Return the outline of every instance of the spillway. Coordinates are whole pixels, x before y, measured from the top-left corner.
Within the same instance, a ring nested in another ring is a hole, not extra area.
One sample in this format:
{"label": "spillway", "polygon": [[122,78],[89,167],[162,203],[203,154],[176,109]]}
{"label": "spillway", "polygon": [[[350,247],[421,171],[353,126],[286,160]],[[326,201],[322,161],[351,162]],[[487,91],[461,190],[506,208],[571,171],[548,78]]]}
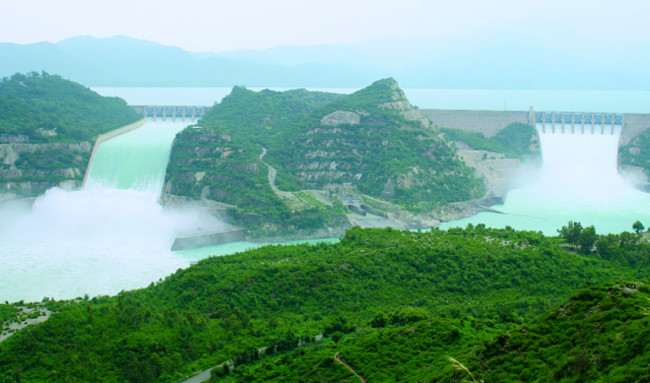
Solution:
{"label": "spillway", "polygon": [[144,126],[128,133],[113,138],[101,144],[97,150],[86,184],[86,189],[99,185],[107,188],[136,190],[157,195],[161,192],[171,145],[174,137],[186,124],[182,122],[162,121],[155,121],[149,120]]}
{"label": "spillway", "polygon": [[620,136],[620,125],[596,126],[592,134],[591,128],[570,130],[556,127],[555,131],[537,124],[537,129],[540,139],[543,163],[538,176],[526,186],[509,192],[504,204],[493,208],[510,214],[501,214],[484,212],[472,217],[442,224],[440,228],[463,227],[470,223],[474,224],[483,223],[491,227],[501,227],[510,226],[516,229],[541,231],[548,235],[557,235],[557,230],[570,220],[579,221],[584,225],[594,225],[598,233],[617,233],[625,230],[630,231],[634,221],[639,220],[645,224],[650,224],[650,195],[637,190],[618,173],[618,148]]}
{"label": "spillway", "polygon": [[35,201],[31,209],[7,206],[0,213],[0,270],[4,271],[0,283],[0,300],[40,300],[44,297],[71,298],[84,295],[115,294],[121,290],[145,286],[151,282],[189,265],[189,261],[170,251],[176,232],[183,226],[195,224],[200,217],[188,213],[166,212],[157,202],[162,186],[170,149],[173,138],[186,124],[180,122],[149,121],[142,127],[104,142],[99,146],[84,191],[66,191],[56,188],[49,190]]}

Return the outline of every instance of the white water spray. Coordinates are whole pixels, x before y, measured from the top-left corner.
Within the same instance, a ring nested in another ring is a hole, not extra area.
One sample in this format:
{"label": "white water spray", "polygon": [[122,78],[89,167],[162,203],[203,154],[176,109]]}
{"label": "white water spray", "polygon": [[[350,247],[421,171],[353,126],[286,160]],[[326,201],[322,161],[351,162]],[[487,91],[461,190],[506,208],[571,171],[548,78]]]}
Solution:
{"label": "white water spray", "polygon": [[169,251],[177,233],[193,226],[218,226],[216,219],[205,223],[205,218],[196,213],[165,211],[157,202],[162,186],[172,139],[186,124],[148,121],[143,127],[105,142],[98,149],[85,190],[68,192],[57,188],[49,190],[35,201],[31,210],[9,204],[0,209],[0,266],[3,276],[0,280],[0,300],[16,301],[23,299],[29,301],[40,300],[44,297],[71,298],[85,295],[114,294],[121,290],[142,287],[189,264],[188,260]]}
{"label": "white water spray", "polygon": [[508,194],[504,205],[493,207],[510,214],[481,213],[473,217],[443,224],[441,228],[460,226],[482,223],[492,227],[501,227],[510,226],[516,229],[542,231],[548,235],[557,235],[557,230],[570,220],[579,221],[584,225],[594,225],[598,233],[616,233],[626,230],[630,231],[632,223],[638,220],[650,225],[650,195],[634,189],[618,172],[617,166],[620,126],[597,125],[592,135],[591,126],[585,126],[585,133],[579,126],[572,132],[570,127],[565,127],[564,133],[557,125],[554,133],[547,124],[545,133],[539,123],[537,127],[541,142],[543,165],[538,178],[526,186],[512,191]]}

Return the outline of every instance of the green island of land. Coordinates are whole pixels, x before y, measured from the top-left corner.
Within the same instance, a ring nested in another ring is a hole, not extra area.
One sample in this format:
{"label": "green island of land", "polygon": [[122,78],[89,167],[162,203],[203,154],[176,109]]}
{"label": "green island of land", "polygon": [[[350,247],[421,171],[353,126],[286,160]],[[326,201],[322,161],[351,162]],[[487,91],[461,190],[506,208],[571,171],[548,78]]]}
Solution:
{"label": "green island of land", "polygon": [[454,140],[463,140],[476,149],[500,153],[515,158],[538,154],[538,149],[530,142],[536,140],[536,131],[527,124],[511,124],[495,137],[488,139],[479,134],[472,135],[431,125],[420,111],[410,104],[396,82],[389,77],[349,95],[297,90],[282,92],[267,90],[256,92],[238,86],[197,123],[178,134],[174,142],[167,171],[164,199],[185,198],[220,202],[224,206],[223,215],[230,223],[247,228],[250,238],[286,238],[339,236],[350,226],[409,228],[437,226],[448,205],[488,197],[483,181],[459,156]]}

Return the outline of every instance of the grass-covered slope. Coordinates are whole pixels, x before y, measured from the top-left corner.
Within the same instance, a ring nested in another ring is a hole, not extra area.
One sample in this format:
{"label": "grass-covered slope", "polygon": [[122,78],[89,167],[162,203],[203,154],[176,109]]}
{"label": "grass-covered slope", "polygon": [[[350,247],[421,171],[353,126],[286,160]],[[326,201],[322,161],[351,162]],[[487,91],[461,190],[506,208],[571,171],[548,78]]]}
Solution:
{"label": "grass-covered slope", "polygon": [[[331,362],[335,351],[363,374],[379,381],[401,380],[414,381],[421,376],[438,376],[448,363],[446,353],[466,362],[473,347],[499,332],[511,330],[564,299],[583,285],[614,279],[634,279],[648,271],[648,265],[637,261],[634,268],[593,257],[567,253],[556,242],[537,233],[479,228],[429,233],[351,229],[338,245],[270,246],[236,255],[206,259],[147,288],[118,295],[65,304],[47,302],[60,311],[43,324],[23,330],[0,344],[0,377],[6,381],[126,381],[137,382],[172,381],[186,373],[234,359],[237,368],[224,379],[251,380],[268,375],[257,367],[288,381],[301,381],[308,375],[319,381],[339,381],[347,372]],[[257,363],[261,348],[266,348],[266,358]],[[326,339],[313,343],[317,334],[323,334]],[[308,343],[297,349],[300,339]]]}
{"label": "grass-covered slope", "polygon": [[88,163],[94,139],[101,134],[136,121],[141,117],[121,99],[103,97],[80,85],[53,75],[32,73],[28,75],[17,74],[0,81],[0,186],[4,193],[21,196],[35,196],[50,188],[64,182],[80,184]]}

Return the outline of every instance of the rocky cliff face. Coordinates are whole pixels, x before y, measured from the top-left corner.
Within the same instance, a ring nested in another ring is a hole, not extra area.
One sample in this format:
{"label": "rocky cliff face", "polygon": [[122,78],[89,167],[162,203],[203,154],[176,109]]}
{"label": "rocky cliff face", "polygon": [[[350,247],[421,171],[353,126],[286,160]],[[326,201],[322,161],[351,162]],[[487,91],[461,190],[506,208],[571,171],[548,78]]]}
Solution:
{"label": "rocky cliff face", "polygon": [[92,148],[91,142],[87,141],[75,143],[28,143],[22,136],[5,136],[0,138],[0,200],[36,196],[41,194],[48,189],[56,186],[68,189],[77,188],[81,185]]}
{"label": "rocky cliff face", "polygon": [[139,115],[121,99],[103,97],[83,86],[54,75],[33,72],[27,75],[18,74],[0,80],[0,200],[37,196],[49,188],[56,186],[75,188],[80,186],[90,157],[94,141],[98,136],[141,119]]}

